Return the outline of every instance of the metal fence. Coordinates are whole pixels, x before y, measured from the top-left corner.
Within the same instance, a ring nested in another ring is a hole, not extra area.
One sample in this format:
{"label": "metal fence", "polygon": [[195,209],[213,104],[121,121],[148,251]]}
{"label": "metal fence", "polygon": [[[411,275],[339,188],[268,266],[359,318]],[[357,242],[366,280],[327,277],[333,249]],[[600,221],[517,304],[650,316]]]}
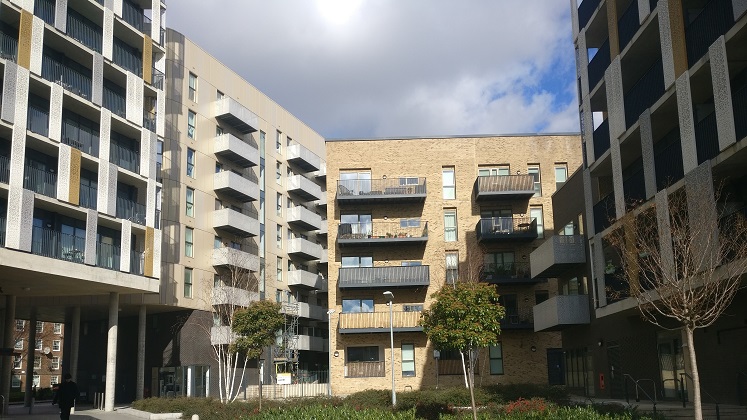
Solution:
{"label": "metal fence", "polygon": [[28,189],[40,194],[51,197],[56,197],[57,174],[52,172],[45,171],[31,166],[27,164],[24,169],[24,188]]}
{"label": "metal fence", "polygon": [[85,238],[63,233],[59,231],[38,226],[34,226],[32,232],[32,247],[31,252],[36,255],[69,261],[77,263],[83,263],[84,259],[85,245]]}

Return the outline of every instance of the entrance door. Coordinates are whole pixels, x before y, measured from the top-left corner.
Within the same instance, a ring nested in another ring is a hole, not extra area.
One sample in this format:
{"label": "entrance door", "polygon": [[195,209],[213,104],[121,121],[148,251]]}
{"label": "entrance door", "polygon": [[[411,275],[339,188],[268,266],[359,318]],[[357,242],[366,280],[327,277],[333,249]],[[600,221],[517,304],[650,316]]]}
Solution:
{"label": "entrance door", "polygon": [[621,357],[619,344],[615,342],[608,343],[607,353],[609,372],[609,380],[608,380],[611,398],[624,398],[624,381],[623,372],[621,364]]}
{"label": "entrance door", "polygon": [[547,355],[548,377],[549,385],[565,385],[564,369],[564,355],[562,349],[547,349]]}
{"label": "entrance door", "polygon": [[658,354],[659,358],[660,374],[662,382],[662,397],[667,398],[678,398],[678,386],[676,382],[679,378],[680,373],[684,373],[684,360],[679,333],[672,334],[668,333],[666,334],[660,334],[658,340]]}

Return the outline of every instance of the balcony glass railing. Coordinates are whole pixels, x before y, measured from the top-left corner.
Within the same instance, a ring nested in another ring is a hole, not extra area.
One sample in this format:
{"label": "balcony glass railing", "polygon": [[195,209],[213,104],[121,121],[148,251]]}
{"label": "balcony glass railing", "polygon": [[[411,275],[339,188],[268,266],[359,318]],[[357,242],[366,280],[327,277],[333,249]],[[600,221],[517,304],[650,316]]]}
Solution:
{"label": "balcony glass railing", "polygon": [[144,271],[144,252],[132,250],[130,254],[130,271],[132,274],[143,275]]}
{"label": "balcony glass railing", "polygon": [[715,157],[719,152],[719,146],[717,128],[716,115],[714,111],[707,116],[695,124],[696,148],[697,150],[698,164],[700,164]]}
{"label": "balcony glass railing", "polygon": [[729,30],[735,24],[732,4],[732,0],[710,0],[697,15],[687,26],[685,30],[686,42],[689,66],[691,66],[703,56],[714,41]]}
{"label": "balcony glass railing", "polygon": [[337,193],[338,197],[374,195],[389,196],[399,196],[426,193],[426,179],[415,177],[397,177],[395,176],[388,179],[371,179],[343,180],[339,181]]}
{"label": "balcony glass railing", "polygon": [[632,126],[638,119],[645,109],[649,108],[664,94],[664,80],[662,63],[661,58],[651,65],[644,75],[625,93],[624,98],[626,127]]}
{"label": "balcony glass railing", "polygon": [[54,25],[55,14],[55,10],[56,0],[34,0],[34,15],[35,15],[45,21],[47,24]]}
{"label": "balcony glass railing", "polygon": [[84,263],[85,243],[85,237],[77,236],[63,233],[59,231],[38,226],[34,226],[32,232],[32,243],[31,252],[36,255],[79,263]]}
{"label": "balcony glass railing", "polygon": [[10,161],[9,157],[0,155],[0,182],[7,184],[9,183]]}
{"label": "balcony glass railing", "polygon": [[121,251],[120,246],[101,242],[96,242],[96,263],[97,267],[113,270],[120,270],[120,263]]}
{"label": "balcony glass railing", "polygon": [[594,152],[595,160],[600,158],[610,147],[610,141],[609,124],[607,118],[594,130],[593,134]]}
{"label": "balcony glass railing", "polygon": [[338,239],[364,239],[373,238],[377,239],[392,238],[426,238],[428,235],[428,226],[426,221],[418,221],[408,222],[404,221],[390,222],[376,221],[374,222],[352,223],[343,223],[338,226]]}
{"label": "balcony glass railing", "polygon": [[49,110],[36,105],[29,104],[27,115],[27,129],[32,132],[39,134],[45,137],[48,137],[49,121]]}
{"label": "balcony glass railing", "polygon": [[597,203],[593,206],[593,212],[595,228],[595,232],[599,233],[611,225],[616,216],[615,199],[614,192],[611,192],[604,197]]}
{"label": "balcony glass railing", "polygon": [[594,12],[597,8],[601,1],[602,0],[584,0],[578,7],[579,30],[586,27]]}
{"label": "balcony glass railing", "polygon": [[164,86],[165,74],[155,68],[152,68],[152,72],[151,83],[154,88],[158,89],[163,90]]}
{"label": "balcony glass railing", "polygon": [[124,95],[115,91],[111,87],[104,86],[103,91],[103,98],[102,106],[117,115],[124,118],[126,115],[126,99]]}
{"label": "balcony glass railing", "polygon": [[122,14],[123,20],[141,32],[145,33],[150,27],[151,23],[151,19],[145,16],[142,9],[128,1],[124,0],[122,3]]}
{"label": "balcony glass railing", "polygon": [[143,113],[143,127],[144,127],[152,132],[156,132],[156,115],[155,113],[150,111],[144,110]]}
{"label": "balcony glass railing", "polygon": [[122,168],[139,174],[140,156],[140,152],[127,147],[116,142],[112,141],[110,145],[110,162],[111,162]]}
{"label": "balcony glass railing", "polygon": [[678,125],[654,145],[655,155],[655,168],[656,174],[657,190],[664,189],[680,180],[684,175],[679,126]]}
{"label": "balcony glass railing", "polygon": [[638,1],[632,1],[625,12],[622,15],[618,21],[619,49],[622,52],[628,44],[633,38],[640,27],[639,18]]}
{"label": "balcony glass railing", "polygon": [[97,199],[98,191],[96,187],[89,185],[80,184],[80,188],[79,205],[82,207],[95,210],[97,206]]}
{"label": "balcony glass railing", "polygon": [[137,202],[119,197],[116,198],[116,217],[123,219],[126,219],[138,224],[145,225],[146,213],[146,206]]}
{"label": "balcony glass railing", "polygon": [[504,239],[520,238],[533,239],[538,237],[537,220],[534,218],[507,217],[491,217],[489,218],[481,218],[477,224],[476,229],[478,240],[497,239]]}
{"label": "balcony glass railing", "polygon": [[57,174],[52,172],[46,171],[26,164],[24,170],[24,188],[52,198],[56,197]]}
{"label": "balcony glass railing", "polygon": [[606,70],[609,66],[611,61],[610,56],[609,40],[607,39],[599,48],[587,66],[589,85],[589,90],[592,91],[603,77]]}
{"label": "balcony glass railing", "polygon": [[92,156],[98,157],[99,151],[99,129],[98,125],[84,118],[78,116],[78,118],[64,118],[62,126],[62,143],[66,144]]}
{"label": "balcony glass railing", "polygon": [[74,10],[68,8],[67,19],[67,31],[68,35],[82,43],[82,44],[99,53],[102,52],[103,29],[91,21]]}
{"label": "balcony glass railing", "polygon": [[113,43],[113,52],[112,61],[121,67],[141,77],[142,77],[142,71],[143,67],[142,62],[142,53],[138,50],[132,47],[115,37]]}
{"label": "balcony glass railing", "polygon": [[79,71],[65,65],[45,53],[42,57],[42,77],[47,80],[61,85],[65,89],[86,99],[91,99],[92,80],[90,75],[84,74]]}
{"label": "balcony glass railing", "polygon": [[17,38],[13,37],[2,32],[0,32],[0,58],[16,62],[17,58],[18,50],[18,42]]}
{"label": "balcony glass railing", "polygon": [[732,93],[733,109],[736,133],[736,140],[738,141],[747,136],[747,118],[744,117],[747,115],[747,84]]}

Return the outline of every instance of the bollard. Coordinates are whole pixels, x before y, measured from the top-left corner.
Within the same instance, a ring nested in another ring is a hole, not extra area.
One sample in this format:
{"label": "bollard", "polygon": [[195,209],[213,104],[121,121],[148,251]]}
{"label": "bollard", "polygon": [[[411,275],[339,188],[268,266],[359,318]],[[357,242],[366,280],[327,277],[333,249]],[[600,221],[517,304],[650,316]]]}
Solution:
{"label": "bollard", "polygon": [[200,420],[199,415],[197,414],[193,414],[191,418],[191,420]]}

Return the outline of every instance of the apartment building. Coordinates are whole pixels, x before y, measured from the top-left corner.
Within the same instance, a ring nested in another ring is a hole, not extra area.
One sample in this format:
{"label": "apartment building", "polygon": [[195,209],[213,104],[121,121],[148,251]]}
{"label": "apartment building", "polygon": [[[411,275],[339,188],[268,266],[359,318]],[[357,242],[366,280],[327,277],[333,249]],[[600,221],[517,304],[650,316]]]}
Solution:
{"label": "apartment building", "polygon": [[[575,378],[568,384],[596,396],[623,397],[626,376],[647,381],[646,389],[653,393],[652,382],[660,398],[676,398],[682,390],[678,383],[690,370],[683,332],[659,329],[641,320],[634,299],[626,297],[626,284],[618,278],[619,259],[606,240],[611,231],[620,226],[621,217],[652,205],[663,215],[660,220],[667,220],[667,202],[673,194],[686,194],[692,224],[712,226],[714,238],[730,234],[728,213],[743,212],[745,202],[743,149],[747,134],[747,75],[744,57],[747,33],[746,3],[734,0],[572,0],[573,37],[577,51],[577,64],[584,152],[583,179],[589,259],[590,299],[591,321],[589,325],[568,326],[563,331],[563,344]],[[695,338],[702,388],[723,403],[744,403],[747,340],[745,295],[743,291],[714,325],[696,332]],[[660,236],[660,246],[669,246]],[[685,378],[686,390],[692,388]],[[667,232],[662,225],[657,232]],[[713,193],[721,188],[720,197]],[[728,215],[717,220],[717,214]]]}
{"label": "apartment building", "polygon": [[463,384],[460,355],[433,347],[418,324],[421,310],[429,308],[433,293],[457,281],[485,281],[496,285],[507,314],[502,324],[501,343],[481,351],[477,365],[478,383],[560,383],[560,336],[559,332],[534,332],[533,306],[558,295],[558,281],[547,276],[534,275],[530,253],[555,234],[551,196],[581,164],[581,143],[578,135],[520,135],[512,136],[327,140],[328,218],[335,221],[336,235],[329,238],[329,308],[334,311],[330,318],[331,385],[335,396],[372,388],[389,389],[392,365],[390,346],[390,299],[394,338],[394,374],[398,391]]}
{"label": "apartment building", "polygon": [[26,373],[27,366],[24,362],[30,354],[33,359],[32,386],[37,389],[50,388],[55,384],[60,383],[62,379],[62,364],[64,349],[64,323],[37,322],[35,326],[36,338],[33,344],[27,341],[29,323],[21,319],[16,319],[14,329],[15,342],[13,348],[13,361],[11,381],[11,391],[21,392],[25,389]]}
{"label": "apartment building", "polygon": [[[27,319],[28,343],[37,343],[36,333],[39,323],[70,323],[70,357],[63,360],[63,370],[75,374],[80,385],[107,391],[106,408],[112,410],[116,376],[119,313],[136,312],[143,295],[159,293],[161,233],[157,221],[156,191],[159,185],[155,153],[158,140],[164,133],[163,67],[166,60],[160,21],[166,6],[159,0],[110,2],[37,0],[0,2],[0,61],[3,77],[2,105],[0,111],[0,281],[5,300],[4,347],[15,345],[15,318]],[[86,334],[88,321],[102,324],[102,338],[93,345],[102,354],[93,365],[80,346],[80,336]],[[2,390],[6,402],[11,385],[12,356],[4,356]],[[22,361],[26,374],[25,387],[28,392],[33,384],[34,357]],[[129,355],[134,358],[143,353],[136,350]],[[87,367],[79,369],[78,356]]]}

